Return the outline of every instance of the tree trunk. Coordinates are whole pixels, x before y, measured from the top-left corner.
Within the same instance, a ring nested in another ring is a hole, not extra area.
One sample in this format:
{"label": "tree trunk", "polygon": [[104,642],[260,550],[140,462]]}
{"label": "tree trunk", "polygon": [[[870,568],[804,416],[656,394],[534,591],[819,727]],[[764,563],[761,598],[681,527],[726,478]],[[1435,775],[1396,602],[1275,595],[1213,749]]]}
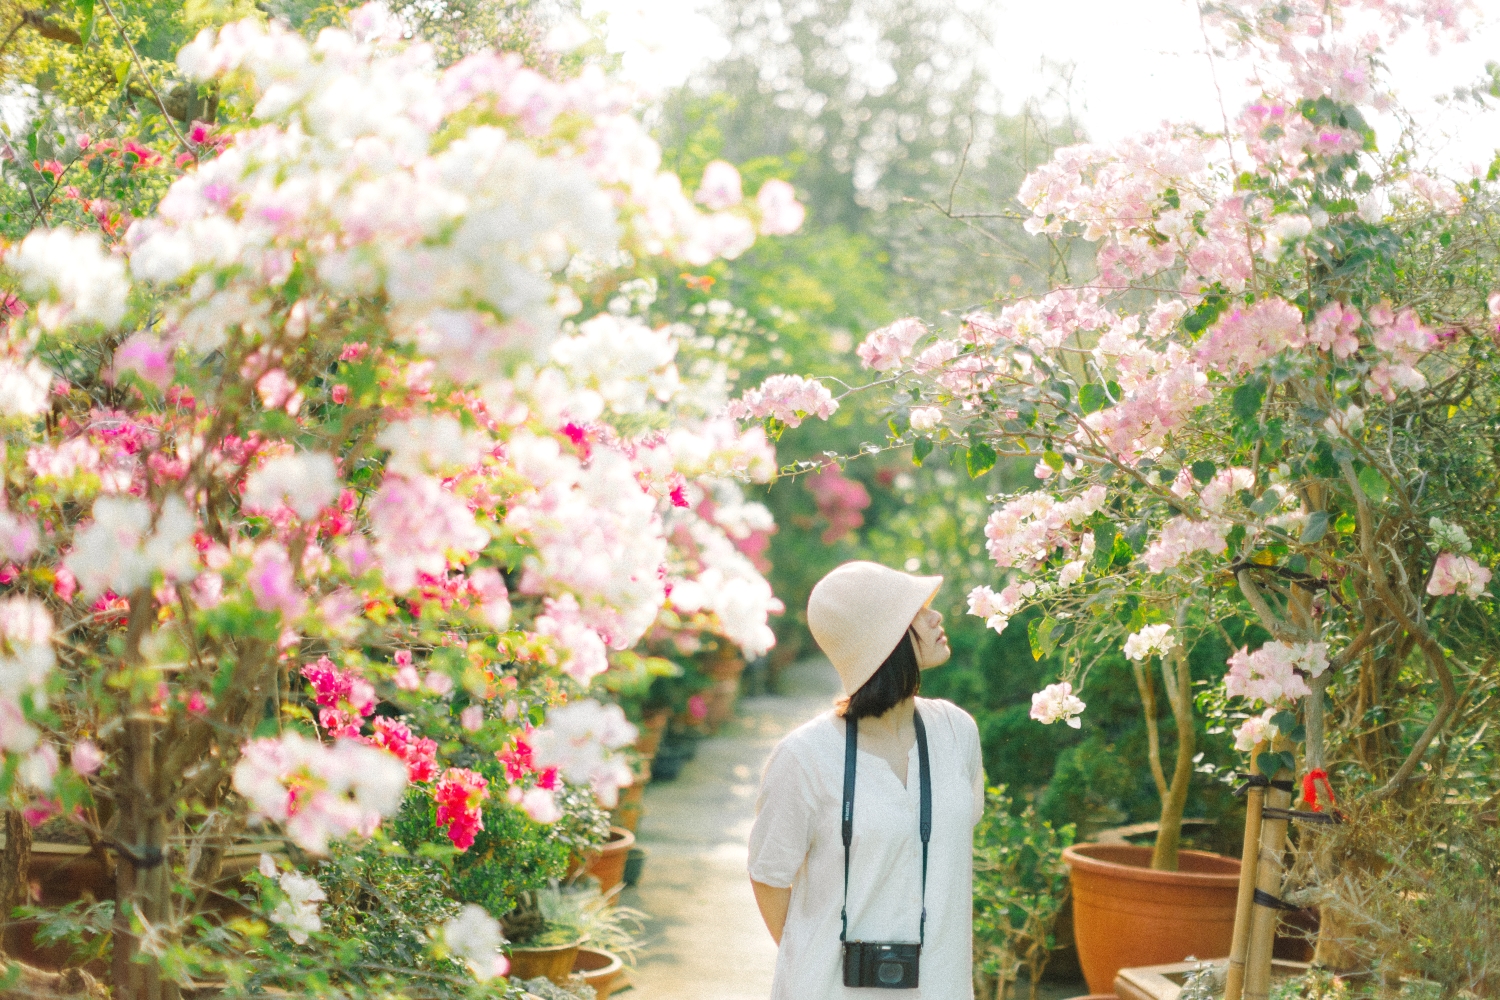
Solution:
{"label": "tree trunk", "polygon": [[7,942],[11,932],[10,922],[13,910],[28,903],[30,898],[29,871],[32,843],[32,828],[19,810],[7,810],[4,814],[5,847],[0,853],[0,929],[0,955],[9,953]]}
{"label": "tree trunk", "polygon": [[[1151,868],[1155,870],[1177,871],[1183,817],[1194,765],[1195,735],[1193,724],[1191,674],[1187,651],[1180,643],[1170,658],[1162,657],[1163,681],[1176,724],[1177,742],[1174,772],[1162,801],[1157,838],[1153,848]],[[1179,630],[1186,614],[1180,609],[1178,618]]]}

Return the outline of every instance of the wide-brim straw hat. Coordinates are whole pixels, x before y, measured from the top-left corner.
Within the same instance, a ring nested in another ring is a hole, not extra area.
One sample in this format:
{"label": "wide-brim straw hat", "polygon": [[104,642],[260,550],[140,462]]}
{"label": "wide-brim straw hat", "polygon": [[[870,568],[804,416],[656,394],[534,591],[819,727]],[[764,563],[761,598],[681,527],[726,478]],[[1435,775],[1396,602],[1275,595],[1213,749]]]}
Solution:
{"label": "wide-brim straw hat", "polygon": [[815,585],[809,597],[807,615],[809,628],[816,642],[838,672],[845,694],[852,695],[875,673],[893,651],[921,609],[930,602],[944,581],[942,576],[914,576],[870,561],[852,561],[838,566]]}

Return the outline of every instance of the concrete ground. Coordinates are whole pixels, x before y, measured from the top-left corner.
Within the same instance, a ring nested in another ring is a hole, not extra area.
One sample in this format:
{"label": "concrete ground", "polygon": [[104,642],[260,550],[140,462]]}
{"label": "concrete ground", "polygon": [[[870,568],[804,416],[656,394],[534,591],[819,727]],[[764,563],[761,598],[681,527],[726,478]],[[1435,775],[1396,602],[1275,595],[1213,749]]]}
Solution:
{"label": "concrete ground", "polygon": [[[700,741],[696,757],[685,764],[677,780],[648,786],[637,842],[649,852],[640,886],[623,891],[622,902],[648,914],[646,942],[626,989],[615,993],[624,1000],[768,1000],[777,951],[760,918],[746,873],[747,845],[762,768],[773,747],[788,732],[830,707],[839,682],[828,662],[812,658],[785,670],[778,680],[779,694],[741,698],[736,717],[717,736]],[[1044,984],[1037,1000],[1059,1000],[1088,993],[1081,984]]]}

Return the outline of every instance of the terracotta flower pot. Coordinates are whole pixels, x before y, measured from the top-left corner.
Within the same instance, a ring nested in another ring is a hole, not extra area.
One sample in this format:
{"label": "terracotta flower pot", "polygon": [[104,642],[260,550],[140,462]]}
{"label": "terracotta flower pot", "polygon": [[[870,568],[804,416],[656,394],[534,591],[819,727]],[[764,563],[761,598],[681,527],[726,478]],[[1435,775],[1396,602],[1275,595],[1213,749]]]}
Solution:
{"label": "terracotta flower pot", "polygon": [[510,963],[509,977],[518,980],[528,980],[543,976],[559,985],[567,984],[582,943],[582,939],[567,944],[544,947],[529,948],[523,945],[510,945],[507,952]]}
{"label": "terracotta flower pot", "polygon": [[579,949],[572,967],[572,973],[581,974],[585,982],[595,990],[596,1000],[608,1000],[618,978],[623,970],[623,962],[619,957],[605,950],[584,947]]}
{"label": "terracotta flower pot", "polygon": [[611,827],[610,839],[588,863],[586,871],[599,880],[601,893],[606,895],[623,880],[624,870],[630,848],[634,846],[635,836],[632,831],[619,827]]}
{"label": "terracotta flower pot", "polygon": [[1067,847],[1062,856],[1070,868],[1075,935],[1081,964],[1091,993],[1110,992],[1120,968],[1168,964],[1189,958],[1210,959],[1228,956],[1232,938],[1240,863],[1236,859],[1205,852],[1181,850],[1177,873],[1150,870],[1151,847],[1114,844],[1086,844]]}

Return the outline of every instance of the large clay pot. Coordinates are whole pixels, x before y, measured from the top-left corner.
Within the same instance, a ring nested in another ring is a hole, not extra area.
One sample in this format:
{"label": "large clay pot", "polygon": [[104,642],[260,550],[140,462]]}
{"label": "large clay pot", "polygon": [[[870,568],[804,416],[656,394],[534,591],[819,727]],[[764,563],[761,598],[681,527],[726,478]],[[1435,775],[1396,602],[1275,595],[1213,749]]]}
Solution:
{"label": "large clay pot", "polygon": [[573,973],[581,974],[585,982],[595,990],[596,1000],[608,1000],[623,969],[623,962],[619,957],[605,950],[585,947],[579,949],[572,968]]}
{"label": "large clay pot", "polygon": [[1231,947],[1240,864],[1236,859],[1205,852],[1184,850],[1179,853],[1179,872],[1150,870],[1151,847],[1116,844],[1086,844],[1067,847],[1062,856],[1070,868],[1075,935],[1081,964],[1091,993],[1111,992],[1120,968],[1169,964],[1189,958],[1210,959],[1226,957]]}
{"label": "large clay pot", "polygon": [[635,845],[635,836],[632,831],[619,827],[610,827],[610,838],[589,861],[586,871],[599,881],[600,892],[606,895],[623,880],[625,866],[630,848]]}
{"label": "large clay pot", "polygon": [[567,944],[534,948],[521,945],[511,945],[508,950],[510,965],[509,977],[514,980],[528,980],[543,976],[561,986],[568,982],[582,942],[582,939]]}

